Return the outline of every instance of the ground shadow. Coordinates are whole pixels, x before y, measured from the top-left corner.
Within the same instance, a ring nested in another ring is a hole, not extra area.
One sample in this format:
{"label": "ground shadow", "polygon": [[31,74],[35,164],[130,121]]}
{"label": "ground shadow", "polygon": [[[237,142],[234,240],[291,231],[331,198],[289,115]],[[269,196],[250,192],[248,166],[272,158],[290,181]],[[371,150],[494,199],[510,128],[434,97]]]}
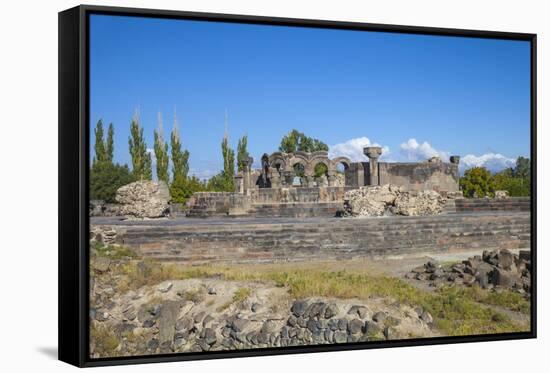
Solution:
{"label": "ground shadow", "polygon": [[57,346],[53,347],[38,347],[38,351],[43,354],[50,358],[57,360],[58,358],[58,350]]}

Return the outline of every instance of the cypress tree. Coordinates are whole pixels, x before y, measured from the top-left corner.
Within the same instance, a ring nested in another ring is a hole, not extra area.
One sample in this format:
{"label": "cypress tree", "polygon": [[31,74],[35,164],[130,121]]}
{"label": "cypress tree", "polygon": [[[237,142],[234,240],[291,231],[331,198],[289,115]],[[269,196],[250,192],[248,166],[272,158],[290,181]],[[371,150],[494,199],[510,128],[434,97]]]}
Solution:
{"label": "cypress tree", "polygon": [[132,173],[136,180],[152,180],[152,164],[151,155],[147,150],[147,148],[143,133],[143,129],[140,125],[139,120],[139,116],[136,114],[131,122],[130,131],[131,134],[129,138],[129,150],[132,160]]}
{"label": "cypress tree", "polygon": [[114,130],[113,123],[110,123],[109,126],[108,133],[105,145],[105,160],[111,163],[113,162],[114,152]]}
{"label": "cypress tree", "polygon": [[247,144],[247,135],[242,136],[238,141],[237,152],[237,161],[238,171],[244,171],[248,155]]}
{"label": "cypress tree", "polygon": [[221,175],[222,177],[222,190],[230,192],[234,190],[235,159],[234,150],[230,148],[229,142],[229,138],[227,128],[221,144],[222,153],[224,164],[224,168]]}
{"label": "cypress tree", "polygon": [[189,156],[189,152],[186,150],[182,150],[177,121],[177,119],[175,115],[173,128],[171,134],[171,152],[172,164],[173,180],[180,178],[186,179],[188,175],[189,167],[188,162]]}
{"label": "cypress tree", "polygon": [[168,172],[168,144],[164,140],[163,136],[163,132],[162,117],[160,111],[158,114],[158,130],[154,130],[154,148],[156,160],[156,171],[158,180],[168,183],[169,179]]}
{"label": "cypress tree", "polygon": [[106,157],[105,145],[104,140],[104,136],[103,123],[101,118],[97,123],[95,129],[94,128],[95,142],[94,146],[95,154],[93,160],[93,164],[104,161]]}

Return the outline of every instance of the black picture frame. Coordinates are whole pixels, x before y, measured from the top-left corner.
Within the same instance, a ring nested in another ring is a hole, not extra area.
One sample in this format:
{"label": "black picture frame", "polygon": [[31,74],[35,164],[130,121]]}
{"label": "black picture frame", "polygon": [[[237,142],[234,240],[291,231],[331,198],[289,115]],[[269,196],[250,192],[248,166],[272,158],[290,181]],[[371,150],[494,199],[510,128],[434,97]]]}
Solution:
{"label": "black picture frame", "polygon": [[[536,126],[537,34],[377,24],[320,20],[284,18],[145,9],[82,5],[59,13],[59,82],[59,211],[58,218],[59,245],[58,249],[59,273],[59,333],[59,360],[81,367],[241,357],[395,347],[536,338],[537,273],[536,226],[537,209],[536,198]],[[89,41],[88,22],[90,14],[101,14],[224,22],[353,30],[378,31],[396,33],[419,34],[528,41],[531,46],[531,226],[532,284],[531,332],[493,334],[459,337],[445,337],[342,344],[209,352],[97,359],[89,359],[89,306],[88,302],[89,286],[89,258],[88,254],[89,230],[88,201],[89,129],[89,64],[88,55]]]}

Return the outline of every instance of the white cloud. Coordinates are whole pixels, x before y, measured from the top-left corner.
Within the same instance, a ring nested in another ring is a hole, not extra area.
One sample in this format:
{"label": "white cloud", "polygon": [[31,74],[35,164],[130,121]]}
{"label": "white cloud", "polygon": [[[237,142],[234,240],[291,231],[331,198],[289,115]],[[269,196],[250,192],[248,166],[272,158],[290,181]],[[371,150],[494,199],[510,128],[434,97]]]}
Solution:
{"label": "white cloud", "polygon": [[208,179],[217,174],[220,171],[210,170],[198,170],[192,169],[188,172],[191,176],[195,176],[199,179],[201,180]]}
{"label": "white cloud", "polygon": [[493,172],[497,172],[509,167],[515,167],[515,158],[509,158],[501,154],[487,153],[479,156],[469,154],[461,158],[459,165],[461,172],[470,168],[475,167],[484,167]]}
{"label": "white cloud", "polygon": [[[399,152],[390,155],[390,151],[388,146],[383,146],[383,154],[380,160],[390,162],[420,162],[425,161],[435,156],[440,157],[442,161],[449,162],[450,152],[434,148],[431,144],[426,141],[419,143],[415,138],[411,138],[401,144],[399,148]],[[477,155],[469,154],[461,157],[459,165],[460,174],[471,167],[484,167],[493,172],[497,172],[509,167],[515,166],[515,158],[510,158],[498,153],[485,153],[487,154]],[[344,142],[333,145],[329,147],[329,157],[346,156],[355,162],[360,161],[367,161],[367,157],[363,155],[363,148],[367,146],[381,146],[376,143],[372,143],[368,137],[360,137],[348,140]]]}
{"label": "white cloud", "polygon": [[369,138],[365,137],[360,137],[358,138],[353,138],[344,142],[329,146],[329,158],[333,158],[343,156],[350,158],[352,162],[367,161],[368,159],[363,152],[363,148],[367,146],[382,146],[382,152],[381,160],[387,160],[390,153],[390,148],[387,146],[383,146],[376,143],[372,143]]}
{"label": "white cloud", "polygon": [[412,138],[405,142],[400,145],[400,154],[401,158],[405,161],[415,162],[424,161],[429,159],[433,157],[440,157],[443,162],[448,162],[450,156],[449,152],[438,150],[433,147],[427,142],[419,143],[416,139]]}

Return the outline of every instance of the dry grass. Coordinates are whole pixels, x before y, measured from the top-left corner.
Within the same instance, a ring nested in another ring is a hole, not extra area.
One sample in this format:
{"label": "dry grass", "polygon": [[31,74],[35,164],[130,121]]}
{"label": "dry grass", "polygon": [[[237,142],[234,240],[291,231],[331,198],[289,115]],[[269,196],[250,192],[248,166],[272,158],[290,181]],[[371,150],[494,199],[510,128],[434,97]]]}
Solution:
{"label": "dry grass", "polygon": [[91,335],[91,339],[95,344],[95,351],[99,353],[103,357],[114,356],[116,350],[119,345],[119,339],[111,329],[107,326],[102,324],[96,323],[92,323],[90,330]]}

